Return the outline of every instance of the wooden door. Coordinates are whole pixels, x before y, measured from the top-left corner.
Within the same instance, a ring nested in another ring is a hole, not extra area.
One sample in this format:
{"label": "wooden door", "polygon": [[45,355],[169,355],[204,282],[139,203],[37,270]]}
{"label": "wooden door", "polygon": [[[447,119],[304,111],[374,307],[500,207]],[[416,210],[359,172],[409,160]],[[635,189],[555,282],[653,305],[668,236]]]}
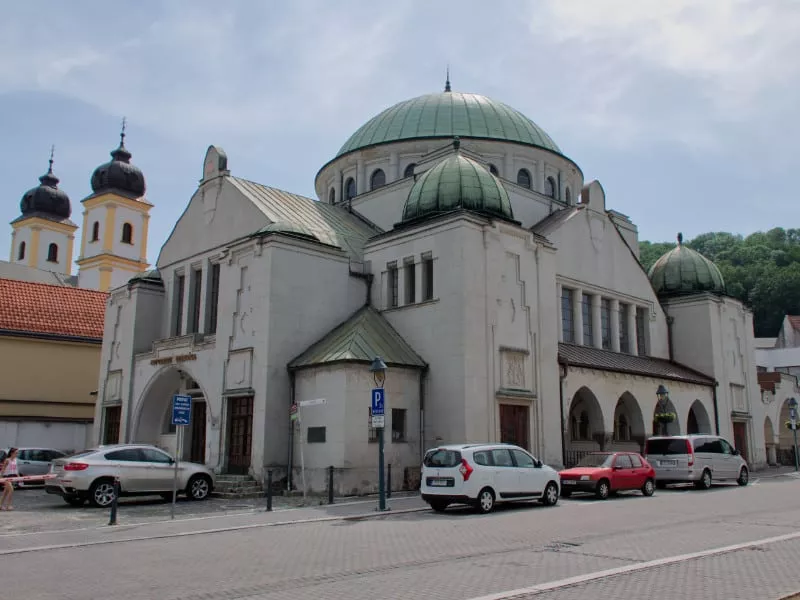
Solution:
{"label": "wooden door", "polygon": [[529,428],[529,407],[513,405],[500,404],[500,425],[501,443],[507,443],[514,444],[530,451]]}
{"label": "wooden door", "polygon": [[743,458],[749,463],[748,452],[746,428],[746,423],[742,422],[734,422],[733,424],[734,446],[740,453]]}
{"label": "wooden door", "polygon": [[121,406],[113,406],[105,408],[105,420],[104,427],[103,444],[115,444],[119,443],[120,428],[121,422]]}
{"label": "wooden door", "polygon": [[206,426],[206,403],[201,401],[197,401],[193,403],[192,411],[191,440],[190,455],[189,460],[194,463],[205,464]]}
{"label": "wooden door", "polygon": [[232,474],[247,474],[250,466],[252,443],[253,397],[236,397],[228,400],[229,409],[228,448],[228,472]]}

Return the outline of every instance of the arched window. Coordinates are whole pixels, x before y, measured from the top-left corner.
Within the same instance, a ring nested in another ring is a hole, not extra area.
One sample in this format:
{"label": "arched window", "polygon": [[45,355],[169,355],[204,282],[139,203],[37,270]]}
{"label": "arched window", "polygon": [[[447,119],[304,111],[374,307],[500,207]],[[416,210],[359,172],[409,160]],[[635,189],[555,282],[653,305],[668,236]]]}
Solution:
{"label": "arched window", "polygon": [[614,439],[617,441],[621,441],[625,442],[630,441],[630,429],[627,418],[624,414],[620,414],[617,419],[614,435]]}
{"label": "arched window", "polygon": [[409,163],[411,164],[407,165],[404,171],[404,178],[410,177],[414,175],[414,170],[416,166],[416,163]]}
{"label": "arched window", "polygon": [[589,440],[590,438],[589,417],[587,411],[583,410],[580,414],[579,425],[579,440]]}
{"label": "arched window", "polygon": [[26,248],[26,242],[22,241],[19,246],[18,253],[18,259],[16,260],[24,260],[25,256]]}
{"label": "arched window", "polygon": [[356,186],[354,178],[347,178],[345,185],[345,200],[348,201],[356,196]]}
{"label": "arched window", "polygon": [[386,183],[386,177],[384,171],[381,169],[376,169],[372,174],[370,178],[370,189],[374,190],[385,185]]}
{"label": "arched window", "polygon": [[133,234],[132,225],[127,222],[123,224],[122,231],[122,238],[121,240],[123,243],[132,244],[132,240]]}
{"label": "arched window", "polygon": [[545,195],[552,198],[556,199],[556,186],[554,178],[551,176],[546,178],[545,185]]}
{"label": "arched window", "polygon": [[520,169],[517,176],[517,184],[522,187],[529,189],[531,189],[531,177],[530,172],[526,169]]}
{"label": "arched window", "polygon": [[500,177],[500,171],[498,171],[496,167],[491,163],[489,163],[489,173],[490,173],[496,177]]}
{"label": "arched window", "polygon": [[329,204],[333,205],[336,201],[336,193],[335,188],[331,188],[329,192]]}
{"label": "arched window", "polygon": [[57,263],[58,261],[58,247],[56,243],[51,243],[48,248],[48,252],[47,261]]}
{"label": "arched window", "polygon": [[94,242],[99,240],[99,222],[95,221],[92,228],[92,233],[91,242]]}

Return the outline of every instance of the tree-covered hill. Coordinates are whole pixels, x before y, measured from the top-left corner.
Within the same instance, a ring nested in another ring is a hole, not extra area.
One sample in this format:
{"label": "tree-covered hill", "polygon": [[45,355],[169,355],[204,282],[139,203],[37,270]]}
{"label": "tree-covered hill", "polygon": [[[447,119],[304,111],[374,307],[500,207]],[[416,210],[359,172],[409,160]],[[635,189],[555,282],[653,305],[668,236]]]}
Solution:
{"label": "tree-covered hill", "polygon": [[[800,229],[775,228],[765,232],[756,232],[746,237],[725,232],[704,233],[684,243],[716,263],[723,274],[730,295],[746,303],[754,312],[755,337],[772,337],[777,336],[784,314],[800,314]],[[640,256],[643,266],[648,270],[661,255],[675,246],[674,242],[669,243],[642,241],[640,245]]]}

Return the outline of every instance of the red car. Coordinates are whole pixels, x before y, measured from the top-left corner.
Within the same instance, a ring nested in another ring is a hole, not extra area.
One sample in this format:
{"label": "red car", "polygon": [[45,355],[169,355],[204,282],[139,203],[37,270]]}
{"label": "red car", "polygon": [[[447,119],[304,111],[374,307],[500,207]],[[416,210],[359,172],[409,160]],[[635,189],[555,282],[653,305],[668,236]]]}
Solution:
{"label": "red car", "polygon": [[562,497],[568,497],[574,492],[585,492],[594,493],[599,499],[605,499],[613,492],[625,490],[640,490],[644,496],[652,496],[655,488],[655,470],[640,454],[632,452],[592,452],[584,457],[575,467],[560,471]]}

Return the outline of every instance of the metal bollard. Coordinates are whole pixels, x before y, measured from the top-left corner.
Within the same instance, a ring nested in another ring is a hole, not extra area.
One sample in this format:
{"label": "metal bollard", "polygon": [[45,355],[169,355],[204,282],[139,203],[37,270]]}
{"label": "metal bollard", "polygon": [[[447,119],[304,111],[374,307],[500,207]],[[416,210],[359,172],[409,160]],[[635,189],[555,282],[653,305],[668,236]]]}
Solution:
{"label": "metal bollard", "polygon": [[386,494],[387,498],[391,498],[392,486],[392,475],[391,477],[392,470],[392,466],[389,462],[387,470],[387,483]]}
{"label": "metal bollard", "polygon": [[115,478],[113,486],[114,494],[111,505],[110,514],[109,526],[117,525],[117,515],[118,501],[120,489],[120,485],[119,478]]}
{"label": "metal bollard", "polygon": [[334,467],[329,465],[328,470],[328,504],[334,504]]}
{"label": "metal bollard", "polygon": [[272,470],[268,468],[267,472],[266,491],[267,506],[266,511],[271,513],[272,509]]}

